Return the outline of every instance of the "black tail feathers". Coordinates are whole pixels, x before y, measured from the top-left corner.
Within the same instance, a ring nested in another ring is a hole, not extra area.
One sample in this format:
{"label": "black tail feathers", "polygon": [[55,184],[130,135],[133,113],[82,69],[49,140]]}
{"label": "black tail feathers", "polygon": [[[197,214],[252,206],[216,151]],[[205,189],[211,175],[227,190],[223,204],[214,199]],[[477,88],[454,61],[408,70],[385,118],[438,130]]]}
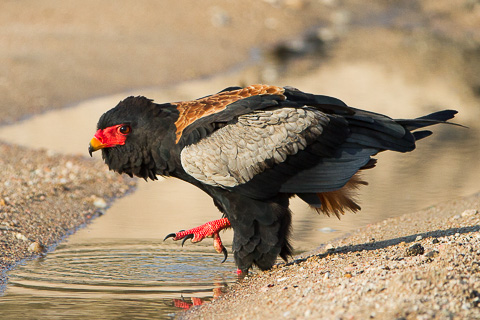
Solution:
{"label": "black tail feathers", "polygon": [[[463,126],[458,124],[447,121],[453,118],[458,112],[455,110],[444,110],[436,112],[424,116],[413,119],[399,119],[395,121],[401,125],[406,129],[410,131],[441,123],[449,124],[459,126]],[[423,130],[421,131],[416,131],[412,133],[415,138],[415,140],[419,140],[429,136],[433,133],[428,130]]]}
{"label": "black tail feathers", "polygon": [[[450,123],[446,120],[452,119],[458,112],[455,110],[443,110],[426,115],[418,118],[412,119],[396,119],[395,121],[409,131],[414,130],[436,124],[441,123]],[[418,136],[426,137],[432,133],[425,135],[429,131],[425,131],[426,132]],[[453,122],[449,124],[454,124]]]}

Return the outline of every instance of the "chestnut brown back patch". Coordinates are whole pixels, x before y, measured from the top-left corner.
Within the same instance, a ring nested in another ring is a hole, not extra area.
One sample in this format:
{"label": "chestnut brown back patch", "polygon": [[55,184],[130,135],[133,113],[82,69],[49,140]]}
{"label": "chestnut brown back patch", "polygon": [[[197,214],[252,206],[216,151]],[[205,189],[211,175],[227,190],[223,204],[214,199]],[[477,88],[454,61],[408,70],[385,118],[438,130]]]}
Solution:
{"label": "chestnut brown back patch", "polygon": [[258,95],[283,95],[285,89],[275,86],[257,84],[236,90],[223,92],[203,98],[191,101],[178,102],[172,103],[177,109],[179,113],[179,117],[175,123],[176,129],[176,144],[179,141],[185,128],[199,119],[204,117],[224,110],[229,104],[248,97]]}

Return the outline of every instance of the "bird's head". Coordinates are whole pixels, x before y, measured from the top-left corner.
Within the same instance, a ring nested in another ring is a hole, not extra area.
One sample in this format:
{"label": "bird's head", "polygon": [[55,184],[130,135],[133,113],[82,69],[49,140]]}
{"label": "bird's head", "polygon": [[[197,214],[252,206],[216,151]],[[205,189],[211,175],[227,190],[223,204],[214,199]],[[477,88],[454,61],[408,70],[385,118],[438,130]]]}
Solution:
{"label": "bird's head", "polygon": [[161,170],[162,157],[160,153],[162,149],[161,144],[167,133],[171,122],[168,117],[170,113],[167,105],[159,105],[144,97],[129,97],[122,101],[115,107],[102,115],[98,121],[97,130],[90,142],[88,150],[90,154],[98,150],[102,150],[102,157],[111,170],[144,178],[156,179],[156,173]]}
{"label": "bird's head", "polygon": [[119,124],[107,127],[103,129],[98,129],[93,138],[91,139],[89,147],[89,153],[92,157],[92,153],[100,149],[115,147],[125,145],[127,137],[132,131],[131,125],[126,123],[124,124]]}

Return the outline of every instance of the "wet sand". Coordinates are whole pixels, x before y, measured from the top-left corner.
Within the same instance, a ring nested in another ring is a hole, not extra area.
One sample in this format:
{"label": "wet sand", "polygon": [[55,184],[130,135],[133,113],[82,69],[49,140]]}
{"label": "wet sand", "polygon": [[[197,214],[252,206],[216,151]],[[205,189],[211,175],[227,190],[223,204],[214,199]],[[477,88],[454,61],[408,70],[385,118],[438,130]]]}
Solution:
{"label": "wet sand", "polygon": [[[388,19],[388,27],[412,31],[413,50],[421,50],[432,64],[416,72],[439,72],[439,76],[452,78],[452,84],[468,81],[473,90],[464,92],[465,100],[471,100],[480,85],[480,73],[476,68],[461,69],[462,79],[447,67],[452,65],[464,68],[462,60],[478,61],[480,6],[472,1],[457,1],[454,8],[449,7],[450,2],[426,1],[398,9],[393,16],[383,15],[385,4],[379,0],[366,9],[347,1],[342,6],[336,1],[249,1],[235,2],[211,1],[194,4],[182,0],[166,5],[151,1],[132,4],[128,2],[83,2],[81,9],[75,1],[37,3],[32,1],[17,3],[12,1],[3,4],[0,34],[0,69],[1,123],[12,122],[39,112],[67,106],[84,99],[142,87],[168,86],[186,80],[226,71],[245,63],[258,63],[254,48],[274,53],[274,43],[285,42],[282,52],[307,53],[307,58],[290,61],[286,70],[267,64],[243,75],[240,82],[282,82],[282,72],[304,75],[319,64],[317,55],[309,55],[305,42],[287,42],[313,26],[321,26],[314,29],[327,46],[348,44],[342,55],[329,58],[338,59],[376,55],[383,66],[399,59],[408,59],[408,50],[394,57],[382,54],[363,41],[372,32],[368,28],[353,32],[355,21],[370,15],[374,19]],[[243,282],[223,297],[187,315],[191,318],[211,318],[215,315],[231,318],[256,319],[268,317],[301,318],[450,318],[479,318],[478,254],[479,199],[475,196],[433,207],[419,213],[388,220],[359,231],[350,237],[331,244],[333,249],[325,255],[323,248],[311,258],[252,277]],[[5,271],[19,261],[52,250],[58,241],[102,212],[112,199],[127,192],[136,182],[111,173],[99,161],[77,156],[62,156],[48,150],[35,151],[9,144],[15,137],[1,143],[0,224],[0,269]],[[465,55],[448,60],[453,64],[437,63],[445,57],[429,57],[429,44],[413,41],[417,36],[426,33],[466,46]],[[425,248],[423,255],[407,256],[407,249],[416,242]],[[386,32],[385,42],[396,41]],[[463,120],[474,122],[475,117]],[[343,96],[334,92],[327,94]]]}

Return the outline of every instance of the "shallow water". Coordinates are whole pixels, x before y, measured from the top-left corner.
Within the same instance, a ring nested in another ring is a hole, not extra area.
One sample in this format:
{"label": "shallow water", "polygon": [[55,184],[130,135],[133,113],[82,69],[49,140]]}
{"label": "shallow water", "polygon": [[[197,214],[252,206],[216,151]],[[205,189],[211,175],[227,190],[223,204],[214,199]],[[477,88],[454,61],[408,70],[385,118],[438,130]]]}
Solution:
{"label": "shallow water", "polygon": [[[44,257],[17,267],[15,271],[9,274],[9,288],[6,295],[1,299],[2,319],[21,319],[27,309],[29,318],[42,319],[64,319],[95,316],[94,319],[143,318],[162,318],[178,310],[174,305],[191,304],[190,296],[209,301],[213,294],[235,279],[233,263],[220,264],[218,256],[209,248],[201,246],[193,250],[179,250],[177,246],[159,244],[159,241],[135,239],[123,240],[101,242],[97,240],[78,243],[70,241],[57,247],[55,251]],[[186,299],[181,302],[182,294]]]}
{"label": "shallow water", "polygon": [[[164,318],[200,299],[209,300],[228,284],[237,281],[232,257],[221,265],[222,256],[213,251],[211,238],[194,245],[187,242],[183,248],[176,241],[161,241],[166,234],[195,226],[220,217],[210,198],[194,187],[173,179],[154,182],[139,181],[138,189],[133,193],[116,201],[106,214],[94,220],[92,224],[78,231],[45,257],[27,262],[8,273],[9,282],[5,294],[0,300],[2,319],[18,319],[28,310],[30,318],[44,319],[90,317],[101,319]],[[379,155],[377,168],[365,172],[364,177],[371,185],[361,188],[359,198],[363,208],[359,214],[347,214],[340,220],[316,215],[301,202],[294,200],[292,206],[294,214],[294,246],[297,252],[307,251],[365,225],[478,191],[480,144],[480,135],[477,128],[466,129],[450,126],[436,126],[432,137],[418,143],[418,150],[408,154],[385,153]],[[95,120],[128,94],[144,94],[160,102],[193,98],[206,95],[219,87],[217,82],[226,82],[214,79],[184,84],[170,90],[147,90],[87,101],[74,107],[37,116],[14,126],[0,128],[0,138],[17,144],[64,153],[87,155],[88,142],[95,131]],[[411,97],[415,109],[415,94],[426,95],[416,85],[411,88],[401,82],[400,86],[383,90],[387,92],[402,90],[404,96]],[[381,81],[387,82],[389,76],[374,68],[369,68],[373,87]],[[357,106],[372,104],[372,100],[381,98],[353,93]],[[230,249],[232,233],[228,231],[222,235],[226,247]],[[338,72],[339,77],[350,77],[352,72]],[[99,162],[92,163],[92,171],[98,165],[104,165]],[[411,102],[399,100],[401,107]],[[342,81],[329,76],[333,83]],[[417,115],[428,113],[419,109]]]}

